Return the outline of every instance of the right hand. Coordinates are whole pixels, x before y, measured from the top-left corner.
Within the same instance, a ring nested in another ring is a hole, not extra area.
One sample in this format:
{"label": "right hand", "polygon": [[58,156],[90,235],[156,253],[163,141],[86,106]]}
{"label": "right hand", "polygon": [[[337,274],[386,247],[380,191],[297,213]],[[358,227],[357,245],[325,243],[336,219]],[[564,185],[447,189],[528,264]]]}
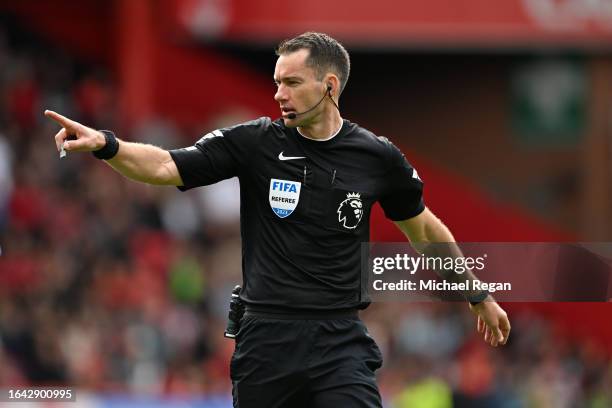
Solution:
{"label": "right hand", "polygon": [[[68,152],[82,152],[95,151],[104,147],[106,143],[105,137],[101,132],[85,126],[77,122],[67,118],[51,110],[45,110],[44,114],[59,124],[62,128],[55,136],[56,149],[60,151],[62,143],[64,146],[64,150]],[[76,140],[66,140],[72,136],[76,137]]]}

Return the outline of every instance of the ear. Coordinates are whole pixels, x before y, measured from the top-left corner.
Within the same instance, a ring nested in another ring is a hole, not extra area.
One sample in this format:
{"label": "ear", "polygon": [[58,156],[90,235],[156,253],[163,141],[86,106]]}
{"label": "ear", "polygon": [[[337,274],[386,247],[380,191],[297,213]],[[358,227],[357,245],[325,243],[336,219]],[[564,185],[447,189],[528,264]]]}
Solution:
{"label": "ear", "polygon": [[328,74],[325,80],[325,84],[327,91],[330,95],[330,96],[334,97],[338,95],[340,90],[340,82],[337,76],[333,74],[329,73],[331,74]]}

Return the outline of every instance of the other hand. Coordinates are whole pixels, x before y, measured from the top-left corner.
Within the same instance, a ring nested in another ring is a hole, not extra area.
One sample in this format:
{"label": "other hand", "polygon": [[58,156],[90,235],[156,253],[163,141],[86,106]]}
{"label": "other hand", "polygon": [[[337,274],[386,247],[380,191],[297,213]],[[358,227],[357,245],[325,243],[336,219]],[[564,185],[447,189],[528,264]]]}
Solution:
{"label": "other hand", "polygon": [[489,297],[482,302],[474,306],[470,304],[470,309],[477,317],[477,329],[479,333],[484,333],[484,340],[492,346],[505,345],[509,336],[511,328],[509,320],[506,313],[490,295]]}

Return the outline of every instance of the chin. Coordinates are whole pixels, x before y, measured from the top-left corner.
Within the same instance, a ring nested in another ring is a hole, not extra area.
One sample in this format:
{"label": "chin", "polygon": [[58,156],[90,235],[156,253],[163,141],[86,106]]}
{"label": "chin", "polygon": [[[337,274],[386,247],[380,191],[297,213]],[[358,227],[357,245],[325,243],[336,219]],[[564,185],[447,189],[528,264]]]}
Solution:
{"label": "chin", "polygon": [[297,120],[298,119],[293,119],[283,118],[285,126],[289,128],[295,128],[299,126],[301,126],[300,125]]}

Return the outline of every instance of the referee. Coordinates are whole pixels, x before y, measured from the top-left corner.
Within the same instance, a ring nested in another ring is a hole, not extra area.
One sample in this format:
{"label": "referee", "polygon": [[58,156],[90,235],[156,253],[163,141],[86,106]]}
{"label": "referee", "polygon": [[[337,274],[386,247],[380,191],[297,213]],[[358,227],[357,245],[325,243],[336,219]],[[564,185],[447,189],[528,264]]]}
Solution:
{"label": "referee", "polygon": [[[243,246],[243,287],[240,297],[246,306],[231,363],[234,406],[241,408],[264,408],[383,407],[375,379],[375,372],[382,364],[381,353],[356,312],[369,304],[361,280],[360,244],[369,240],[369,218],[373,203],[379,202],[388,218],[394,221],[419,252],[427,251],[427,243],[454,242],[453,234],[423,205],[422,181],[400,151],[388,140],[342,118],[338,106],[339,98],[347,83],[350,70],[349,55],[341,44],[326,34],[309,32],[279,44],[274,75],[277,90],[274,98],[280,104],[281,118],[274,120],[266,117],[211,132],[188,148],[167,151],[154,146],[119,140],[112,132],[94,130],[52,111],[44,113],[63,127],[54,137],[58,150],[70,152],[90,151],[125,176],[137,181],[159,185],[175,185],[182,191],[233,177],[239,177],[241,189],[241,230]],[[506,343],[510,330],[507,315],[488,293],[464,292],[470,308],[478,317],[477,329],[492,346]],[[471,272],[455,276],[465,281],[475,279]]]}

